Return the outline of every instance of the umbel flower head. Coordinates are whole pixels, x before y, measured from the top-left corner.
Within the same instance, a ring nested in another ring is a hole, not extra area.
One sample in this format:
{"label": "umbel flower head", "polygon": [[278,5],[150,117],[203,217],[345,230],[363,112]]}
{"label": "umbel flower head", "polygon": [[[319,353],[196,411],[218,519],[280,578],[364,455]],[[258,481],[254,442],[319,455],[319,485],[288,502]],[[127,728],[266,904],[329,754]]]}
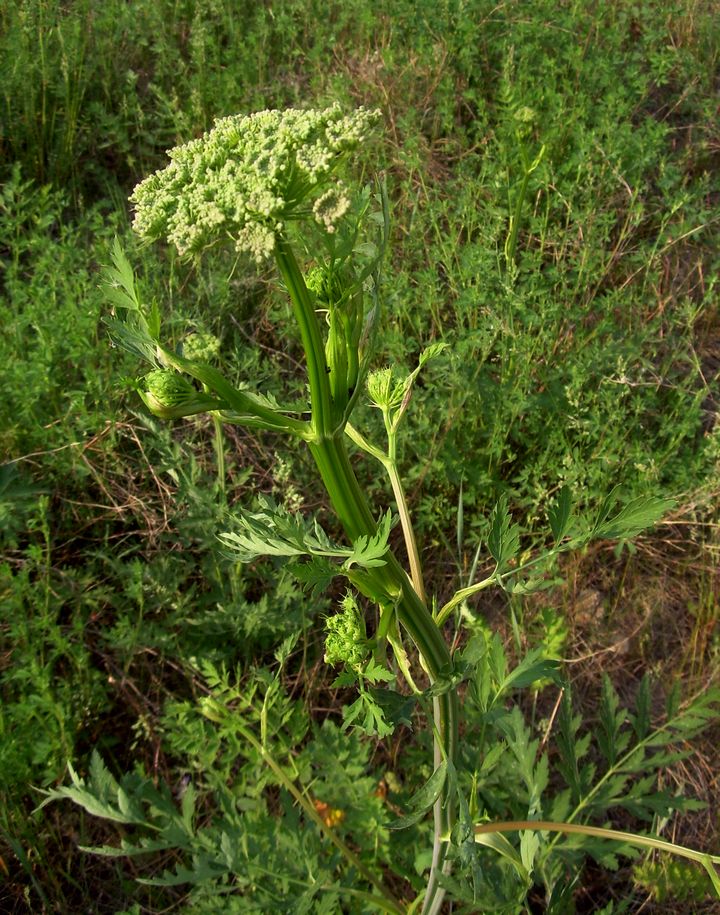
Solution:
{"label": "umbel flower head", "polygon": [[[342,182],[330,179],[342,156],[366,140],[380,113],[361,108],[345,116],[338,105],[320,110],[267,110],[247,116],[232,116],[217,120],[214,127],[202,137],[169,151],[170,164],[138,184],[130,200],[135,206],[134,230],[149,241],[165,236],[181,254],[197,251],[221,238],[232,238],[238,251],[249,253],[259,262],[273,254],[277,236],[284,231],[287,221],[310,215],[330,233],[351,204]],[[310,197],[315,197],[315,207],[303,206]]]}

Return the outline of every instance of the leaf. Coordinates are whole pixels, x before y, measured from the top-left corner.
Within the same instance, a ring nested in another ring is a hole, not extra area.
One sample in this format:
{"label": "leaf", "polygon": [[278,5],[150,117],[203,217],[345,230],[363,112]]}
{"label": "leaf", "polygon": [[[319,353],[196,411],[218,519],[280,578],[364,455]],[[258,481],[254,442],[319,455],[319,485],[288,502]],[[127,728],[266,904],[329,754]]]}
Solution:
{"label": "leaf", "polygon": [[384,719],[393,724],[394,728],[400,725],[406,726],[412,729],[412,713],[418,701],[416,695],[404,695],[396,691],[379,687],[373,687],[369,691],[377,705],[382,709]]}
{"label": "leaf", "polygon": [[568,487],[564,486],[560,491],[555,501],[550,507],[548,511],[548,518],[556,545],[558,545],[566,535],[569,528],[572,511],[572,499],[570,491]]}
{"label": "leaf", "polygon": [[658,522],[676,503],[672,500],[653,497],[639,497],[630,501],[614,516],[610,517],[612,508],[618,498],[619,487],[615,487],[602,503],[591,536],[595,539],[629,539],[635,537],[642,531]]}
{"label": "leaf", "polygon": [[137,818],[124,792],[105,765],[96,750],[91,756],[90,771],[90,780],[89,785],[79,776],[70,763],[67,763],[72,785],[42,792],[47,796],[39,806],[38,810],[55,800],[70,799],[92,815],[116,822],[128,824],[136,822]]}
{"label": "leaf", "polygon": [[475,843],[490,848],[510,862],[513,866],[520,877],[525,882],[529,882],[529,875],[521,857],[515,848],[502,833],[483,832],[485,833],[475,833],[474,839]]}
{"label": "leaf", "polygon": [[419,358],[418,367],[417,372],[429,361],[435,358],[445,350],[449,348],[449,344],[445,342],[439,341],[429,345],[424,349]]}
{"label": "leaf", "polygon": [[370,692],[362,691],[355,702],[343,709],[343,726],[347,728],[353,725],[369,736],[376,736],[381,738],[389,736],[393,733],[394,727],[386,721],[382,709],[374,700]]}
{"label": "leaf", "polygon": [[354,564],[366,568],[370,568],[385,565],[386,561],[385,557],[388,551],[388,540],[392,524],[392,514],[389,509],[379,523],[376,534],[372,536],[362,535],[354,541],[352,551],[344,564],[344,569],[350,569]]}
{"label": "leaf", "polygon": [[305,577],[314,587],[325,586],[333,576],[356,566],[370,568],[384,565],[392,519],[390,510],[383,518],[376,533],[371,536],[361,535],[350,548],[336,544],[329,538],[316,519],[306,520],[298,513],[292,513],[266,496],[261,496],[259,510],[242,512],[236,516],[236,530],[219,533],[219,540],[231,553],[231,558],[244,562],[249,562],[263,556],[293,557],[306,556],[344,560],[342,568],[328,562],[312,565],[298,562],[291,569],[299,578]]}
{"label": "leaf", "polygon": [[300,582],[306,590],[310,590],[312,599],[318,598],[328,587],[332,581],[339,573],[339,567],[324,557],[313,556],[308,562],[290,562],[286,567],[291,574]]}
{"label": "leaf", "polygon": [[388,824],[389,829],[404,829],[420,821],[440,796],[447,778],[447,761],[443,760],[427,781],[407,803],[412,812]]}
{"label": "leaf", "polygon": [[[581,716],[573,714],[570,688],[566,687],[563,691],[558,717],[558,733],[556,739],[556,743],[559,754],[559,761],[555,764],[571,792],[573,803],[577,804],[580,800],[582,789],[579,766],[581,752],[579,748],[578,731],[581,721]],[[581,749],[586,750],[586,746]]]}
{"label": "leaf", "polygon": [[107,295],[114,303],[122,307],[141,312],[141,306],[136,287],[134,272],[132,267],[124,252],[117,236],[115,236],[111,252],[111,258],[114,266],[106,269],[105,274]]}
{"label": "leaf", "polygon": [[332,557],[345,559],[352,551],[332,543],[317,521],[307,521],[298,514],[289,512],[286,508],[276,505],[267,495],[260,498],[260,511],[244,511],[236,517],[237,530],[220,533],[219,538],[224,545],[234,553],[233,557],[242,562],[249,562],[259,557],[268,555],[289,557],[306,555]]}
{"label": "leaf", "polygon": [[549,589],[562,583],[562,579],[551,579],[536,577],[532,577],[525,579],[519,579],[512,576],[508,578],[502,578],[498,582],[505,592],[509,594],[523,595]]}
{"label": "leaf", "polygon": [[156,343],[149,334],[140,324],[105,316],[101,321],[106,325],[112,343],[121,348],[158,368],[164,365],[159,357]]}
{"label": "leaf", "polygon": [[490,522],[490,533],[488,539],[488,548],[496,564],[496,573],[501,574],[507,570],[510,562],[514,559],[519,550],[519,544],[520,528],[518,524],[512,524],[512,520],[508,509],[507,496],[503,495],[497,503],[491,515]]}
{"label": "leaf", "polygon": [[525,688],[539,681],[549,679],[558,685],[561,681],[559,661],[543,657],[543,647],[531,651],[503,680],[499,685],[498,695],[511,689],[520,689]]}
{"label": "leaf", "polygon": [[395,675],[371,656],[362,672],[363,679],[371,683],[386,682],[391,682],[395,681]]}
{"label": "leaf", "polygon": [[540,836],[536,830],[524,830],[520,832],[520,850],[522,862],[528,874],[532,872],[535,859],[540,848]]}

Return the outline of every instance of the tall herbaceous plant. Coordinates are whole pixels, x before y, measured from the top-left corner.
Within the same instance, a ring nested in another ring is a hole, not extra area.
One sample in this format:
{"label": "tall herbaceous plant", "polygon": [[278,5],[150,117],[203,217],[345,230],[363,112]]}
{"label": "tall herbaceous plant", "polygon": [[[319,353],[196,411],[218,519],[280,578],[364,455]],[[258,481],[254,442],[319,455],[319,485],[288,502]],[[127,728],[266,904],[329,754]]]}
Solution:
{"label": "tall herbaceous plant", "polygon": [[[471,574],[449,601],[439,607],[426,583],[396,457],[399,432],[417,374],[430,358],[446,358],[442,340],[427,347],[409,376],[372,363],[382,323],[382,268],[389,240],[390,207],[383,183],[361,189],[341,176],[351,155],[380,125],[380,113],[361,108],[347,115],[337,106],[319,110],[268,111],[220,119],[205,136],[169,151],[170,165],[145,179],[132,194],[135,231],[148,242],[165,239],[182,255],[200,256],[207,248],[224,244],[236,250],[239,264],[275,265],[295,318],[281,333],[301,340],[307,379],[305,403],[285,405],[248,385],[236,385],[212,364],[213,340],[191,337],[183,348],[164,344],[159,309],[142,301],[129,261],[116,243],[108,289],[114,316],[107,321],[113,340],[152,366],[136,386],[149,411],[168,421],[207,412],[214,418],[222,474],[223,427],[230,424],[283,434],[288,445],[307,446],[345,536],[341,543],[331,538],[320,522],[259,496],[254,508],[236,515],[220,537],[224,551],[243,563],[265,555],[287,558],[289,569],[314,596],[338,576],[348,584],[337,611],[326,622],[325,663],[342,668],[336,683],[357,688],[356,699],[343,710],[345,727],[383,739],[412,722],[425,721],[434,748],[428,778],[400,812],[388,809],[388,826],[429,847],[414,875],[371,867],[335,819],[314,802],[298,768],[277,762],[262,714],[258,730],[234,708],[235,732],[254,750],[302,812],[306,828],[320,830],[328,857],[334,856],[335,883],[290,880],[284,892],[300,900],[282,911],[331,911],[320,899],[329,892],[350,911],[439,913],[448,894],[467,910],[523,911],[530,889],[540,885],[557,904],[570,892],[585,851],[610,864],[617,849],[629,855],[643,848],[670,850],[703,863],[717,889],[716,859],[663,841],[655,833],[659,817],[683,806],[683,800],[656,789],[654,773],[677,757],[672,742],[694,736],[712,716],[716,695],[705,695],[683,706],[675,693],[660,724],[651,722],[649,685],[645,681],[634,710],[624,713],[608,680],[603,687],[602,725],[596,736],[581,731],[557,663],[533,651],[512,669],[499,639],[471,610],[471,597],[492,585],[517,594],[544,587],[555,556],[599,538],[628,539],[660,518],[668,503],[654,498],[623,503],[611,492],[593,519],[575,518],[570,492],[562,489],[549,513],[549,545],[541,555],[521,551],[519,528],[502,500],[491,514],[487,543],[478,546]],[[110,855],[177,846],[188,855],[173,881],[201,882],[225,873],[236,874],[236,894],[251,896],[258,879],[243,844],[229,826],[219,837],[195,826],[187,794],[178,812],[171,796],[135,779],[117,783],[96,757],[88,784],[71,769],[73,786],[50,792],[49,799],[69,796],[93,812],[136,828]],[[512,698],[516,691],[550,682],[564,688],[557,718],[556,772],[549,778],[549,757]],[[370,505],[349,461],[349,447],[363,452],[388,475],[388,505]],[[368,399],[383,417],[386,441],[375,443],[350,421],[360,399]],[[649,820],[649,834],[618,833],[607,827],[611,807],[622,807]],[[387,545],[397,524],[404,540],[407,569]],[[228,707],[208,701],[203,713],[220,724],[228,719]],[[493,571],[480,581],[476,574],[484,550]],[[141,839],[143,827],[156,838]]]}

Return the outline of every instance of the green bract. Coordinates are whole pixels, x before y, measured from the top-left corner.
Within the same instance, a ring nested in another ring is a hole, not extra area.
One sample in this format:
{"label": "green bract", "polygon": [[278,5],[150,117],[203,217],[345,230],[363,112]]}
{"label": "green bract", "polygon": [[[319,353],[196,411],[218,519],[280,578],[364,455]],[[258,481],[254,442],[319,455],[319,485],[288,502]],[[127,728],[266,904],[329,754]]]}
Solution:
{"label": "green bract", "polygon": [[131,198],[135,206],[134,228],[141,236],[150,240],[166,237],[181,254],[197,251],[223,238],[232,238],[238,251],[250,254],[259,262],[273,254],[277,235],[282,232],[288,220],[308,215],[310,209],[302,206],[309,196],[317,194],[312,211],[315,220],[330,233],[351,204],[341,181],[328,182],[342,155],[366,139],[380,112],[360,108],[345,116],[338,105],[321,110],[267,110],[247,116],[232,116],[217,120],[214,127],[202,137],[169,151],[170,165],[147,178],[137,186]]}

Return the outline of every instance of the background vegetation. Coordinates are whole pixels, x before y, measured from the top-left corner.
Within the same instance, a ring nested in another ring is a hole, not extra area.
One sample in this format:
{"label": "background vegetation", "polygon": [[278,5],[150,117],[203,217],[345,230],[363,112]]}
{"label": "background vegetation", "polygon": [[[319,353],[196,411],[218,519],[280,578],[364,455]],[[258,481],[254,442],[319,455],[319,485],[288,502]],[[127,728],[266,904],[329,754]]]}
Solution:
{"label": "background vegetation", "polygon": [[[361,157],[366,174],[385,169],[393,205],[393,261],[388,267],[385,357],[407,366],[431,340],[447,340],[453,349],[430,368],[432,383],[415,391],[403,458],[431,587],[442,601],[467,571],[497,495],[507,493],[529,544],[548,500],[569,482],[588,508],[619,482],[629,496],[650,492],[677,499],[677,509],[657,534],[620,550],[596,546],[565,564],[563,582],[538,596],[477,602],[476,613],[516,648],[540,644],[568,663],[577,701],[591,722],[600,701],[600,671],[609,673],[623,700],[632,701],[644,672],[697,693],[717,679],[719,428],[717,390],[720,350],[718,295],[720,21],[710,0],[521,2],[390,0],[384,4],[306,0],[106,0],[1,0],[0,5],[0,338],[0,536],[4,556],[0,569],[0,907],[7,912],[156,912],[184,904],[183,887],[141,889],[131,878],[167,867],[166,857],[110,861],[80,854],[78,846],[113,841],[114,831],[61,804],[33,813],[41,789],[64,781],[68,761],[85,772],[92,747],[119,771],[140,762],[146,774],[178,791],[195,774],[210,810],[213,781],[263,779],[250,765],[237,775],[232,740],[208,747],[191,710],[204,689],[197,660],[249,670],[271,658],[279,640],[299,633],[299,652],[285,670],[283,685],[318,725],[302,756],[332,808],[346,810],[353,829],[388,854],[384,818],[394,770],[412,763],[412,745],[388,755],[372,745],[337,740],[340,701],[322,664],[321,637],[311,624],[328,608],[268,566],[234,567],[220,556],[213,536],[226,506],[216,482],[211,428],[203,419],[166,428],[148,416],[122,378],[137,370],[130,358],[111,350],[99,319],[107,310],[97,275],[117,234],[140,267],[145,288],[173,318],[178,339],[194,328],[218,334],[226,366],[270,388],[294,383],[297,352],[281,334],[286,305],[270,276],[251,279],[221,255],[198,264],[179,263],[168,250],[137,250],[128,228],[127,194],[141,177],[162,164],[166,148],[197,135],[221,115],[291,105],[379,106],[386,130]],[[649,858],[602,877],[588,867],[574,892],[578,912],[624,899],[631,911],[681,912],[705,906],[706,885]],[[305,457],[278,458],[271,438],[241,434],[227,468],[227,501],[242,501],[249,485],[318,507]],[[678,842],[717,848],[717,732],[665,776],[708,802],[709,808],[684,819]],[[381,486],[372,469],[359,466],[369,488]]]}

